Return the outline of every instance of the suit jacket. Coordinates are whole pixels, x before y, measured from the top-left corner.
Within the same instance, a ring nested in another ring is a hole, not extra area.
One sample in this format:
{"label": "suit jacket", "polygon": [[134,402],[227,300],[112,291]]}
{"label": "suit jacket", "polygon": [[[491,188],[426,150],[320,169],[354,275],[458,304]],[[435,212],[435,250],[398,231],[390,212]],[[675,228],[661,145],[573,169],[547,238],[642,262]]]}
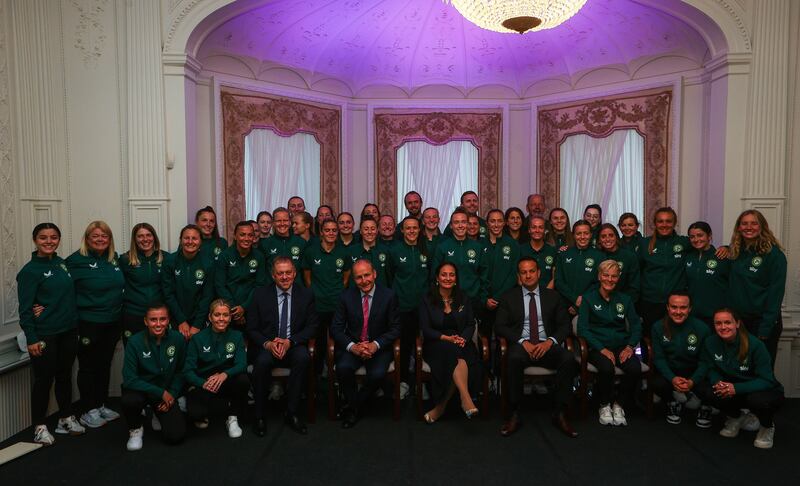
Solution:
{"label": "suit jacket", "polygon": [[[495,326],[496,334],[503,337],[512,342],[516,342],[521,339],[525,309],[523,295],[521,287],[517,285],[502,295],[496,315]],[[569,315],[558,292],[554,290],[539,286],[541,315],[547,337],[552,337],[561,345],[570,332],[571,322]],[[534,328],[533,332],[539,332]]]}
{"label": "suit jacket", "polygon": [[[278,337],[280,321],[280,306],[275,283],[255,290],[253,300],[247,310],[246,319],[246,331],[251,341],[258,344],[263,348],[265,343]],[[318,325],[318,316],[315,309],[313,292],[296,283],[292,286],[291,299],[290,326],[291,333],[290,338],[292,345],[308,344],[309,339],[314,338]]]}
{"label": "suit jacket", "polygon": [[456,332],[468,342],[472,342],[475,329],[475,322],[472,308],[468,299],[465,298],[465,302],[457,308],[452,310],[452,315],[454,319],[455,329],[447,328],[444,323],[445,314],[443,308],[431,304],[429,296],[425,295],[419,307],[419,324],[425,340],[439,340],[444,331]]}
{"label": "suit jacket", "polygon": [[[399,306],[396,294],[391,289],[376,284],[371,304],[368,322],[368,340],[377,342],[381,349],[389,345],[400,336]],[[351,286],[340,295],[338,306],[331,324],[331,334],[338,348],[343,350],[351,343],[359,343],[363,325],[363,314],[361,293],[357,286]]]}

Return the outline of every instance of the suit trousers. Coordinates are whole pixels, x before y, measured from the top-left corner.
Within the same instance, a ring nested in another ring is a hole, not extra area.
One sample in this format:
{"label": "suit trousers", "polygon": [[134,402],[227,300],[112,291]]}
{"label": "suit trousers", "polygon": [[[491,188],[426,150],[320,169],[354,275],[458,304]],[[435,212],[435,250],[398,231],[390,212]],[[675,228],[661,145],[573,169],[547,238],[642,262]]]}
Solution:
{"label": "suit trousers", "polygon": [[127,423],[128,429],[136,429],[142,426],[143,422],[142,411],[146,405],[150,405],[154,413],[158,418],[162,428],[161,435],[165,443],[172,444],[176,444],[181,442],[185,436],[186,432],[186,421],[183,413],[178,406],[177,401],[167,412],[161,412],[157,410],[157,406],[161,403],[161,398],[154,398],[143,392],[136,390],[123,389],[121,400],[121,405],[122,411]]}
{"label": "suit trousers", "polygon": [[575,379],[579,374],[580,368],[573,354],[561,346],[555,344],[538,360],[532,359],[521,344],[515,342],[508,345],[507,380],[509,403],[509,408],[512,413],[517,410],[522,397],[524,377],[524,368],[531,366],[538,366],[556,371],[555,381],[554,408],[556,413],[566,410],[573,395],[573,386]]}
{"label": "suit trousers", "polygon": [[[369,360],[363,360],[348,351],[343,350],[339,352],[336,361],[336,373],[340,388],[347,406],[358,410],[374,393],[383,382],[386,376],[388,367],[393,358],[392,346],[388,345],[381,348]],[[366,374],[362,388],[357,391],[355,373],[361,366],[365,366]]]}
{"label": "suit trousers", "polygon": [[[252,375],[255,404],[255,418],[263,418],[265,403],[265,397],[272,379],[271,371],[276,368],[290,368],[287,389],[287,412],[292,415],[296,414],[310,363],[310,355],[306,345],[297,345],[290,348],[281,361],[274,357],[271,352],[262,347],[254,361]],[[307,399],[313,400],[313,396]]]}

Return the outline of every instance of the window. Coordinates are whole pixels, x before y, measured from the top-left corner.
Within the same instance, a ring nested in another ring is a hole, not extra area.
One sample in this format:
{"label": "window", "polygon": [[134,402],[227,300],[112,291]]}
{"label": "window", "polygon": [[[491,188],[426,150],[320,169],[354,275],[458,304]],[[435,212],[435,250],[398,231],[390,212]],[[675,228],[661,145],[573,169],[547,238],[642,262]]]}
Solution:
{"label": "window", "polygon": [[469,141],[452,141],[442,145],[435,145],[422,141],[411,141],[403,144],[397,151],[397,204],[396,213],[398,220],[407,214],[403,203],[404,195],[413,189],[422,195],[424,207],[434,207],[439,209],[441,221],[440,228],[444,229],[449,222],[449,216],[460,203],[460,197],[463,192],[470,190],[478,192],[478,149]]}
{"label": "window", "polygon": [[317,208],[320,203],[320,146],[313,135],[300,133],[287,137],[281,136],[269,129],[254,129],[245,137],[244,174],[245,182],[246,214],[248,219],[255,219],[258,213],[263,210],[272,211],[279,206],[285,206],[289,197],[296,195],[303,197],[307,208]]}
{"label": "window", "polygon": [[582,218],[584,209],[588,204],[599,203],[603,209],[603,222],[616,223],[623,212],[633,212],[642,220],[644,216],[644,138],[635,130],[616,130],[607,137],[600,139],[584,134],[579,134],[568,136],[560,146],[560,193],[561,205],[568,213],[572,222]]}

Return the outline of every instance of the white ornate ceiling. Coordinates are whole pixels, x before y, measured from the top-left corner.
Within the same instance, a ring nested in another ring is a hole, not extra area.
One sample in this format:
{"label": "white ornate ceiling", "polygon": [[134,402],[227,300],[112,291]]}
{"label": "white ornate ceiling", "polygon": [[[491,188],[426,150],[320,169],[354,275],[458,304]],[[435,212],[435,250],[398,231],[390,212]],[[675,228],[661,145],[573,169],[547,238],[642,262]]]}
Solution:
{"label": "white ornate ceiling", "polygon": [[[272,0],[227,20],[210,32],[198,50],[197,57],[207,69],[247,75],[257,79],[298,78],[310,88],[339,86],[334,89],[356,96],[376,87],[401,90],[408,93],[428,85],[449,85],[465,94],[479,87],[500,86],[517,96],[526,96],[535,87],[556,84],[574,88],[584,78],[599,70],[616,71],[617,77],[631,79],[655,65],[674,67],[673,71],[701,67],[709,55],[708,47],[699,33],[684,21],[651,6],[631,0],[589,0],[581,11],[564,24],[553,29],[521,35],[496,33],[480,29],[462,18],[455,9],[439,0]],[[663,0],[664,3],[681,3],[676,0]]]}

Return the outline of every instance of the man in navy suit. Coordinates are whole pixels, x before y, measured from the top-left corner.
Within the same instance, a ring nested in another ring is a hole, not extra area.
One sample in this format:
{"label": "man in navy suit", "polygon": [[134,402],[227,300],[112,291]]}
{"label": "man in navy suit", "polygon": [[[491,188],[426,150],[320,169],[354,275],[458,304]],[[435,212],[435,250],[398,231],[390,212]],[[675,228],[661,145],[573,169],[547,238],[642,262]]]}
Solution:
{"label": "man in navy suit", "polygon": [[[369,260],[358,260],[352,268],[355,286],[346,290],[341,294],[337,310],[331,325],[331,332],[336,348],[336,371],[339,384],[345,400],[345,404],[342,410],[342,427],[350,428],[355,425],[359,410],[365,401],[372,395],[385,379],[388,367],[393,358],[392,343],[400,334],[400,326],[397,297],[391,289],[375,285],[376,272]],[[366,379],[361,389],[357,392],[355,376],[356,370],[363,366],[366,370]]]}
{"label": "man in navy suit", "polygon": [[277,367],[290,368],[287,393],[287,410],[284,422],[301,435],[307,432],[306,424],[296,415],[310,360],[307,344],[314,337],[318,324],[318,318],[315,310],[313,292],[295,283],[296,271],[292,260],[287,257],[278,257],[273,261],[272,274],[274,284],[256,289],[252,303],[248,309],[246,319],[248,335],[251,343],[260,347],[253,364],[253,378],[255,405],[255,418],[254,431],[259,437],[266,434],[266,423],[264,419],[264,397],[270,383],[272,369]]}

